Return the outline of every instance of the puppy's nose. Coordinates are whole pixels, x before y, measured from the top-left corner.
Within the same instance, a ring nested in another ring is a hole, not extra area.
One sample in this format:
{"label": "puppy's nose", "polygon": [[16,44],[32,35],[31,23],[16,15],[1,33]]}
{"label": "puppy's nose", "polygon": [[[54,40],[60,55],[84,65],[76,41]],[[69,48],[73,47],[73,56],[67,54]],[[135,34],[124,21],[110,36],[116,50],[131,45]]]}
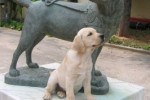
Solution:
{"label": "puppy's nose", "polygon": [[102,35],[98,36],[102,39],[104,39],[104,35]]}

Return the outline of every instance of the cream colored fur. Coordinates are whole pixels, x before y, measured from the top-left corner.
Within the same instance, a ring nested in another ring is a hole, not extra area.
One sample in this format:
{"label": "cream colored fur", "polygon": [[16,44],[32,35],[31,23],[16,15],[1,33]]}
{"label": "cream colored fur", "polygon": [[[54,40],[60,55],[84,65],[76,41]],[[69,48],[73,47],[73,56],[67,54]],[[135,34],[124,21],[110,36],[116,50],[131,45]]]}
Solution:
{"label": "cream colored fur", "polygon": [[97,33],[95,29],[91,28],[82,28],[75,37],[71,47],[69,51],[67,53],[64,59],[59,68],[52,72],[49,78],[45,93],[44,98],[46,100],[51,100],[52,94],[54,90],[55,92],[56,87],[56,83],[57,84],[66,91],[66,100],[75,100],[75,96],[74,94],[78,92],[81,88],[82,87],[84,87],[84,92],[87,98],[87,100],[95,100],[93,96],[91,94],[91,78],[92,64],[92,60],[91,55],[96,47],[99,47],[103,42],[103,38],[102,38],[100,33]]}

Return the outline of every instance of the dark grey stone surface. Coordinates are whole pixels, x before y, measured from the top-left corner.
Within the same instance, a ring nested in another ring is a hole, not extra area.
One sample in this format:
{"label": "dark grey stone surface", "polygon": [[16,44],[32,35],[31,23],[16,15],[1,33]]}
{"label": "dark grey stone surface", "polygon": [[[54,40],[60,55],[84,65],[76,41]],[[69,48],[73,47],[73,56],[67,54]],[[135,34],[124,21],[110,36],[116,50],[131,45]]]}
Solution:
{"label": "dark grey stone surface", "polygon": [[5,76],[5,83],[15,85],[27,86],[40,87],[46,87],[48,79],[50,75],[50,71],[54,71],[51,69],[52,70],[45,68],[42,67],[38,68],[32,68],[26,67],[22,67],[17,69],[20,71],[20,75],[15,77],[10,76],[8,72]]}

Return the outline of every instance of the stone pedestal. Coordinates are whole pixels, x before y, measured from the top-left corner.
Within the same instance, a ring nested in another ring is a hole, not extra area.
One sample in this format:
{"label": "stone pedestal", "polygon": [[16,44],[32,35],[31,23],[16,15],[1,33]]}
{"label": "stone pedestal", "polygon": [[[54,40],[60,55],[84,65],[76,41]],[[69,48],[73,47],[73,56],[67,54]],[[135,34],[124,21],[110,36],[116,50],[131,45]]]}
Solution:
{"label": "stone pedestal", "polygon": [[[143,100],[144,98],[144,88],[140,86],[133,84],[121,81],[116,79],[108,78],[109,83],[110,85],[110,89],[108,93],[109,94],[103,95],[95,95],[96,100]],[[42,98],[44,94],[44,88],[34,87],[25,86],[21,86],[11,85],[4,83],[4,75],[6,74],[1,74],[0,77],[0,100],[42,100]],[[42,67],[44,67],[54,69],[60,65],[57,63],[51,63],[53,64],[42,65]],[[76,100],[86,100],[84,94],[82,93],[78,93],[76,96]],[[52,100],[66,100],[64,99],[60,99],[55,96],[54,96]]]}

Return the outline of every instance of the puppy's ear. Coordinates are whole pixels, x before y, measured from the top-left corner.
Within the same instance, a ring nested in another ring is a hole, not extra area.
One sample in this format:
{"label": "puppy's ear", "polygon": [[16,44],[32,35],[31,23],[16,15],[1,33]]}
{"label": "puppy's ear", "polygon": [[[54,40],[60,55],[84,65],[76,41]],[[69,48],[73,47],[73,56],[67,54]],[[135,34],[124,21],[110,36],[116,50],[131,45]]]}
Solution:
{"label": "puppy's ear", "polygon": [[72,47],[74,49],[80,53],[83,53],[85,51],[85,47],[83,42],[82,37],[81,35],[76,35],[78,36],[75,36]]}

